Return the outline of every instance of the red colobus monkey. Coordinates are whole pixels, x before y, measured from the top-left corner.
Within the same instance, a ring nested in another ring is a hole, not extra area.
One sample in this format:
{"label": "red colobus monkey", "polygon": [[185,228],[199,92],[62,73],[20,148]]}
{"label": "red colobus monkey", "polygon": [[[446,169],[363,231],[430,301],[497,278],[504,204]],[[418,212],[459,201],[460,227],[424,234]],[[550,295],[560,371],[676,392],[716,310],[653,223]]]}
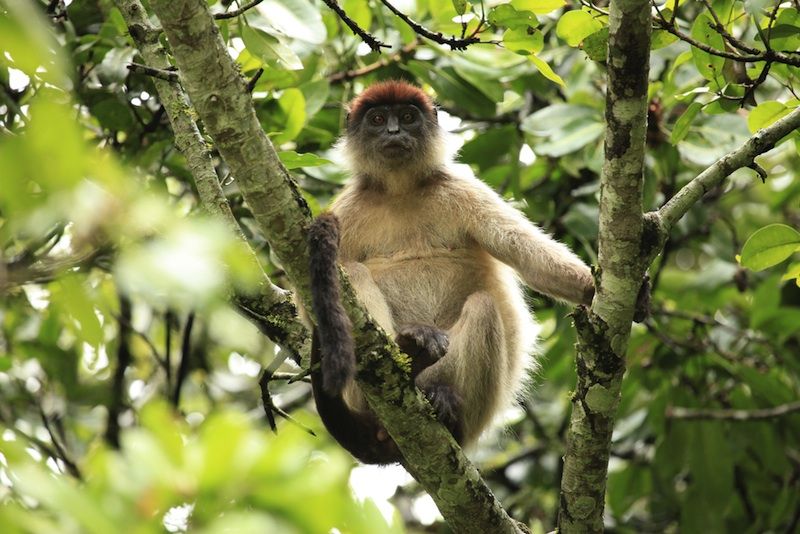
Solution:
{"label": "red colobus monkey", "polygon": [[314,313],[318,321],[312,349],[312,364],[322,363],[311,376],[318,411],[329,432],[361,462],[382,464],[403,461],[398,449],[370,410],[354,380],[355,359],[351,326],[339,300],[336,265],[337,257],[347,272],[358,297],[378,323],[412,359],[412,375],[433,406],[440,420],[463,446],[474,442],[497,414],[516,400],[534,363],[531,356],[536,328],[514,271],[534,290],[569,302],[589,304],[595,291],[591,270],[564,245],[550,238],[466,169],[451,163],[433,101],[417,87],[399,80],[375,83],[350,103],[346,132],[338,144],[352,177],[328,211],[316,219],[310,230],[311,280]]}

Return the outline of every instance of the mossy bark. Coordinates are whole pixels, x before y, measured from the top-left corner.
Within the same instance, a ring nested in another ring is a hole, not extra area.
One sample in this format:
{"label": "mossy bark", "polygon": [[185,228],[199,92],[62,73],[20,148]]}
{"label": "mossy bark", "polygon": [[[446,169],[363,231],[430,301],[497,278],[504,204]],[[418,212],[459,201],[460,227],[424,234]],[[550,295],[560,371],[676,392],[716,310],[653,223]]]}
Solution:
{"label": "mossy bark", "polygon": [[636,299],[646,267],[641,256],[643,228],[642,197],[650,39],[650,4],[645,0],[614,0],[610,3],[606,113],[605,161],[601,181],[597,290],[590,310],[579,308],[574,315],[578,334],[577,355],[577,384],[573,397],[562,481],[558,525],[560,532],[602,532],[607,469],[611,438],[625,367],[624,360]]}
{"label": "mossy bark", "polygon": [[[246,241],[225,197],[213,164],[212,157],[195,121],[186,95],[181,86],[155,77],[153,81],[173,130],[176,145],[185,158],[194,179],[202,207],[205,211],[223,221],[242,242]],[[276,286],[264,275],[254,294],[239,293],[232,295],[232,299],[242,311],[258,328],[291,354],[298,361],[307,361],[310,349],[310,337],[306,328],[299,320],[290,293]],[[162,31],[152,24],[140,0],[116,0],[116,4],[142,57],[148,66],[159,69],[171,68],[166,52],[158,39]],[[249,260],[253,269],[261,271],[261,267],[255,253],[249,249]]]}
{"label": "mossy bark", "polygon": [[[257,223],[296,289],[301,302],[310,303],[306,230],[310,215],[307,205],[258,122],[244,82],[229,55],[205,3],[201,0],[153,0],[151,4],[162,23],[185,89],[205,128],[228,165]],[[507,515],[483,481],[478,471],[466,458],[447,430],[436,421],[432,409],[410,379],[407,358],[374,322],[355,299],[349,286],[344,279],[344,302],[354,326],[359,358],[358,380],[369,402],[403,452],[408,468],[432,497],[454,532],[479,532],[516,533],[526,530]]]}

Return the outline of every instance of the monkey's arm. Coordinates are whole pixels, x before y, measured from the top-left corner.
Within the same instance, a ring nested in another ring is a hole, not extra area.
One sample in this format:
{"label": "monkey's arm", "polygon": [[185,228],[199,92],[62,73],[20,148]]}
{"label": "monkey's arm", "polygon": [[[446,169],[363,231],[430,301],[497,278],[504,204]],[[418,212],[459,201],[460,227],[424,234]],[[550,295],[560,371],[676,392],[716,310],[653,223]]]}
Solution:
{"label": "monkey's arm", "polygon": [[470,213],[468,228],[472,237],[491,255],[514,268],[531,288],[556,298],[583,304],[590,304],[594,294],[594,281],[590,268],[565,245],[555,240],[533,224],[520,212],[508,204],[486,185],[476,180],[476,186],[472,192],[475,210]]}

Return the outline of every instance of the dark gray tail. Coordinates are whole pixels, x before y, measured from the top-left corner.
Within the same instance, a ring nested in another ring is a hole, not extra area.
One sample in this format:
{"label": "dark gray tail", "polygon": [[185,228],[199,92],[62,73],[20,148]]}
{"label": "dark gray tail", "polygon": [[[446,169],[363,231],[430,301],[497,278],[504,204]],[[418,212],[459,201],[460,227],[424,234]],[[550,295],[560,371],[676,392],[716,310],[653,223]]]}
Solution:
{"label": "dark gray tail", "polygon": [[341,394],[346,384],[355,376],[355,357],[352,325],[341,303],[337,262],[339,239],[339,225],[336,216],[326,212],[314,220],[308,232],[310,255],[310,278],[313,312],[317,320],[317,335],[322,356],[321,361],[322,386],[329,395]]}
{"label": "dark gray tail", "polygon": [[402,458],[394,442],[389,438],[378,440],[377,435],[384,431],[374,415],[368,412],[354,412],[347,404],[342,395],[344,387],[355,375],[355,352],[351,323],[341,303],[337,262],[339,239],[339,225],[336,216],[327,213],[319,216],[309,228],[310,274],[313,312],[317,320],[317,327],[314,331],[311,352],[312,386],[318,413],[329,432],[341,445],[362,462],[373,464],[385,464],[397,462]]}

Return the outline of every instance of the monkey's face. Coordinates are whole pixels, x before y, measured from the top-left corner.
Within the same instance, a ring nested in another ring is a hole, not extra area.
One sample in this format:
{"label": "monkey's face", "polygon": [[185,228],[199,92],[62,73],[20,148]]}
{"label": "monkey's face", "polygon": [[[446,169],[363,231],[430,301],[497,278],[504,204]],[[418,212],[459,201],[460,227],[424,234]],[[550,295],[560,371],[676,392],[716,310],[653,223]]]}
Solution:
{"label": "monkey's face", "polygon": [[432,127],[436,124],[416,106],[412,104],[393,104],[372,107],[365,113],[358,124],[351,125],[349,135],[358,141],[358,145],[364,148],[364,153],[390,164],[400,164],[407,163],[409,158],[417,157],[426,152],[426,145],[429,141],[432,133]]}

